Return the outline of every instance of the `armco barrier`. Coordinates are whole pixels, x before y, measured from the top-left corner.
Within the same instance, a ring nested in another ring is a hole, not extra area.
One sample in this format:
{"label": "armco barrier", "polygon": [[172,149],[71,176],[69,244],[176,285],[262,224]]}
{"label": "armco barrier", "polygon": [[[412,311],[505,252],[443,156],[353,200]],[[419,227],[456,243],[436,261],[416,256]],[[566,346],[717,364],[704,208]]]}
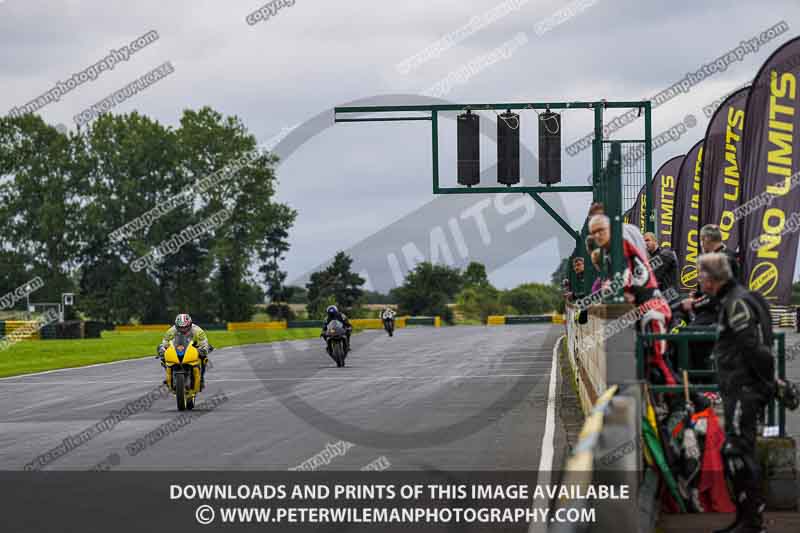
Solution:
{"label": "armco barrier", "polygon": [[230,331],[263,330],[270,330],[287,329],[287,322],[283,321],[275,321],[273,322],[229,322],[227,325],[227,330]]}
{"label": "armco barrier", "polygon": [[553,320],[553,315],[506,315],[505,318],[505,324],[520,324],[543,323],[551,323]]}
{"label": "armco barrier", "polygon": [[564,323],[564,319],[563,315],[558,314],[543,315],[491,315],[487,317],[487,325],[508,325],[521,324],[544,323]]}
{"label": "armco barrier", "polygon": [[406,326],[417,325],[426,325],[431,326],[440,327],[441,323],[441,318],[437,316],[435,317],[406,317]]}
{"label": "armco barrier", "polygon": [[[369,318],[365,319],[350,319],[351,324],[356,328],[361,329],[383,329],[383,320],[376,318]],[[325,322],[321,320],[296,320],[287,322],[287,328],[321,328]],[[396,317],[395,322],[395,329],[405,328],[407,324],[407,317]]]}

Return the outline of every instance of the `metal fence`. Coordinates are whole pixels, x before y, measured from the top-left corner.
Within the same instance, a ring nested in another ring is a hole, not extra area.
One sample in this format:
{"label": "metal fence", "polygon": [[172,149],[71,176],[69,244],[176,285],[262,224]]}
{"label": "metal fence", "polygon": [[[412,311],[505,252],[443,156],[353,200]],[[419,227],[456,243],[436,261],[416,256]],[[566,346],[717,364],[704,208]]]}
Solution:
{"label": "metal fence", "polygon": [[[678,351],[678,371],[687,370],[689,376],[717,375],[715,370],[699,369],[690,368],[690,360],[689,353],[691,344],[701,342],[717,341],[716,327],[705,327],[679,333],[659,334],[637,334],[636,349],[637,375],[639,379],[646,380],[645,357],[644,343],[659,340],[666,340],[676,346]],[[786,415],[785,408],[774,399],[768,406],[767,425],[775,426],[777,412],[777,420],[779,428],[779,436],[786,436],[785,427]],[[774,337],[778,377],[782,379],[786,379],[785,336],[784,332],[775,332]],[[664,392],[683,393],[683,385],[651,385],[650,389],[654,392]],[[703,385],[689,384],[689,390],[697,392],[720,392],[717,383]]]}

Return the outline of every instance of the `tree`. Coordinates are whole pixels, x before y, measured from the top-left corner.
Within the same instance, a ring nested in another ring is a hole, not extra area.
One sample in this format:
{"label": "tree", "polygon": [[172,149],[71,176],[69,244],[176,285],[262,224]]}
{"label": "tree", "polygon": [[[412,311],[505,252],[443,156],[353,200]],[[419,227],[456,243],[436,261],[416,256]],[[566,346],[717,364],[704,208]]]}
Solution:
{"label": "tree", "polygon": [[516,313],[525,315],[546,313],[557,309],[559,305],[563,300],[559,290],[555,287],[536,283],[527,283],[510,290],[504,292],[502,296],[502,302],[507,305],[513,308]]}
{"label": "tree", "polygon": [[351,271],[352,259],[341,250],[335,256],[332,263],[325,269],[312,274],[309,282],[306,286],[308,293],[309,303],[307,307],[309,317],[322,318],[328,305],[337,305],[340,311],[350,314],[354,311],[364,293],[361,287],[365,282],[364,278]]}
{"label": "tree", "polygon": [[408,273],[402,286],[393,290],[391,294],[395,297],[399,307],[400,314],[432,316],[441,316],[448,324],[453,322],[453,313],[447,304],[453,300],[463,284],[463,280],[459,270],[442,265],[435,265],[429,262],[423,262],[418,264],[414,270]]}
{"label": "tree", "polygon": [[[34,115],[0,119],[0,224],[0,259],[3,265],[0,286],[13,284],[13,288],[40,274],[46,285],[36,293],[36,300],[59,301],[61,292],[77,292],[77,305],[86,316],[118,321],[165,322],[179,312],[190,312],[198,321],[249,320],[256,304],[264,301],[264,285],[274,301],[288,299],[280,264],[288,247],[288,231],[297,216],[291,208],[275,201],[275,156],[256,150],[257,142],[237,117],[225,117],[209,108],[184,111],[178,128],[168,127],[137,113],[122,115],[104,114],[78,133],[61,134]],[[120,240],[110,237],[114,231],[168,201],[182,198],[187,200],[150,219],[150,223]],[[224,208],[232,216],[178,247],[174,244],[182,232],[221,213]],[[133,271],[133,262],[171,240],[175,252],[147,270]],[[210,176],[223,177],[204,190],[195,186]]]}
{"label": "tree", "polygon": [[[263,301],[264,294],[251,274],[251,265],[261,264],[262,281],[269,287],[281,277],[274,274],[284,252],[288,249],[288,231],[296,217],[296,212],[287,206],[274,201],[276,182],[274,166],[278,159],[274,155],[256,151],[257,142],[237,117],[225,117],[207,106],[197,111],[184,111],[179,132],[185,169],[194,182],[222,170],[228,171],[230,177],[206,192],[199,214],[206,219],[224,208],[233,214],[222,227],[216,229],[209,250],[217,271],[215,282],[217,287],[224,287],[226,292],[217,293],[220,300],[218,315],[225,320],[248,320],[253,314],[255,304]],[[282,287],[276,285],[273,289],[276,295],[281,295]],[[239,164],[246,158],[250,159],[247,164]]]}
{"label": "tree", "polygon": [[396,301],[392,294],[385,294],[378,292],[365,290],[363,298],[364,303],[369,304],[395,304]]}
{"label": "tree", "polygon": [[75,138],[80,174],[78,189],[87,204],[81,212],[80,227],[83,238],[80,254],[78,306],[87,316],[124,322],[135,320],[145,323],[170,322],[178,311],[189,312],[196,317],[209,317],[206,279],[212,271],[207,247],[191,242],[151,270],[134,272],[131,267],[135,260],[151,252],[153,247],[174,235],[176,231],[199,221],[192,206],[179,208],[119,242],[109,237],[115,230],[175,196],[190,185],[189,179],[183,171],[176,132],[138,113],[125,115],[103,115]]}
{"label": "tree", "polygon": [[489,282],[485,267],[483,264],[476,262],[470,262],[462,275],[463,283],[464,287],[475,286],[484,286],[489,285]]}
{"label": "tree", "polygon": [[28,114],[17,118],[0,117],[0,176],[10,177],[0,183],[0,225],[3,229],[0,236],[0,248],[5,256],[2,271],[3,280],[0,285],[18,287],[38,274],[44,282],[44,286],[36,292],[36,300],[60,301],[62,292],[72,292],[75,286],[70,274],[77,264],[77,252],[82,236],[78,222],[83,203],[75,187],[78,179],[75,149],[70,137],[60,133],[36,115]]}

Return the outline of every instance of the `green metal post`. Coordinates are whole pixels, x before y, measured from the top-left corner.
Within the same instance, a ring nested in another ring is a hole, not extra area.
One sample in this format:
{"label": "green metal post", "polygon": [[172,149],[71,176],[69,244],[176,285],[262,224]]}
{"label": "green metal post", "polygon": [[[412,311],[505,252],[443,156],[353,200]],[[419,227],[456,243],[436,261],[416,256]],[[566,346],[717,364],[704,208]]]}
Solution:
{"label": "green metal post", "polygon": [[686,370],[690,370],[689,365],[689,341],[686,337],[678,339],[679,367],[679,371]]}
{"label": "green metal post", "polygon": [[601,180],[602,157],[603,125],[603,108],[601,103],[594,103],[594,136],[592,148],[593,148],[593,202],[605,202],[600,186]]}
{"label": "green metal post", "polygon": [[653,187],[652,152],[652,128],[651,105],[649,101],[645,103],[645,142],[645,160],[646,220],[646,230],[654,233],[655,223],[653,207],[654,203],[652,191]]}
{"label": "green metal post", "polygon": [[[609,160],[607,166],[606,177],[607,199],[605,206],[605,213],[610,218],[611,226],[611,252],[612,266],[611,279],[618,279],[615,277],[623,275],[624,270],[622,222],[621,144],[617,142],[612,142]],[[612,298],[612,302],[617,303],[623,302],[620,288]]]}
{"label": "green metal post", "polygon": [[432,151],[432,164],[433,186],[433,193],[436,194],[439,188],[439,171],[438,148],[438,111],[432,109],[431,113]]}

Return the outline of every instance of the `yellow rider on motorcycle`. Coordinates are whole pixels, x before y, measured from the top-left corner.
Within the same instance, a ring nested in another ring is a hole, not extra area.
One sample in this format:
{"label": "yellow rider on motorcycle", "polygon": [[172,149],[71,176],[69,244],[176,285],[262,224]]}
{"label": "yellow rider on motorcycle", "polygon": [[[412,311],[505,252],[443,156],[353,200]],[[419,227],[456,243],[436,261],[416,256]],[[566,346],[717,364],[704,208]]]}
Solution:
{"label": "yellow rider on motorcycle", "polygon": [[165,334],[158,349],[158,357],[164,360],[164,354],[170,343],[175,337],[179,333],[188,337],[197,348],[200,357],[202,361],[201,378],[201,391],[204,386],[204,376],[208,360],[208,353],[213,349],[208,341],[208,337],[205,331],[198,326],[193,324],[191,317],[187,314],[178,314],[175,320],[175,325],[169,328]]}

